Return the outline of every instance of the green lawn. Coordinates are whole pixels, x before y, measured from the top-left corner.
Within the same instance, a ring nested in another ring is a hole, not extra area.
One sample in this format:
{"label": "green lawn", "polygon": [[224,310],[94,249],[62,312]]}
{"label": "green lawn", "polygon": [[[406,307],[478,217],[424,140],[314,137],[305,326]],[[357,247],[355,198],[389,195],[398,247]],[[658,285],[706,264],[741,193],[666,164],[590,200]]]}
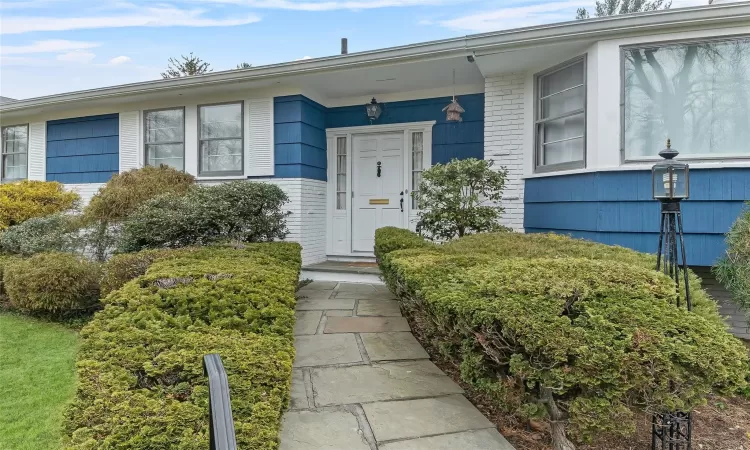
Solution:
{"label": "green lawn", "polygon": [[75,392],[75,376],[74,367],[78,334],[62,326],[11,314],[0,313],[0,412],[0,449],[32,450],[60,449],[62,414],[66,404],[72,399]]}

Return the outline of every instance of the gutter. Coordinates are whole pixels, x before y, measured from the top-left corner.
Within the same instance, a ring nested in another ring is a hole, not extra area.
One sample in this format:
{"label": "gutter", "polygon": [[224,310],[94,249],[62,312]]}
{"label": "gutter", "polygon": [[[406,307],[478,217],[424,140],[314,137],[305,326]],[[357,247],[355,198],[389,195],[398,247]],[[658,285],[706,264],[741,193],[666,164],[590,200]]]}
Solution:
{"label": "gutter", "polygon": [[705,26],[730,25],[734,23],[747,25],[750,32],[750,1],[640,13],[552,24],[471,35],[463,37],[307,60],[275,64],[240,70],[232,70],[184,78],[149,81],[34,98],[0,105],[0,113],[72,102],[165,91],[190,87],[259,80],[284,76],[299,75],[383,64],[474,55],[480,56],[526,46],[586,38],[603,39],[607,37],[637,31],[663,32],[679,27],[700,25]]}

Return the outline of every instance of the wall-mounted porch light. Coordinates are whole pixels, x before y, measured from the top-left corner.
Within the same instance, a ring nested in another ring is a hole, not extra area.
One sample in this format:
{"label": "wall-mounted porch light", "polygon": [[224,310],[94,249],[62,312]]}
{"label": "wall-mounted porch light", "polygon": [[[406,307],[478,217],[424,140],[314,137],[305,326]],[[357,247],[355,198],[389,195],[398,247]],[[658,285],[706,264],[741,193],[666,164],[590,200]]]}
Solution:
{"label": "wall-mounted porch light", "polygon": [[381,104],[378,103],[377,100],[373,97],[370,103],[366,104],[366,113],[371,122],[378,119],[381,114],[382,110]]}

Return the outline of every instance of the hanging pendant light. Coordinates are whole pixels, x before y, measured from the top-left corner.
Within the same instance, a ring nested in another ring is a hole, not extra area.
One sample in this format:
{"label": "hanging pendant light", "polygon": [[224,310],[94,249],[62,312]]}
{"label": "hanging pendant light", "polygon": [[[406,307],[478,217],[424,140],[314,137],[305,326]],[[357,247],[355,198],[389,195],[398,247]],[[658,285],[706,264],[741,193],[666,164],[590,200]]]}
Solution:
{"label": "hanging pendant light", "polygon": [[442,109],[443,112],[446,112],[446,120],[454,122],[461,122],[462,120],[461,114],[465,112],[465,109],[458,103],[457,98],[455,94],[455,68],[453,71],[453,94],[451,103]]}

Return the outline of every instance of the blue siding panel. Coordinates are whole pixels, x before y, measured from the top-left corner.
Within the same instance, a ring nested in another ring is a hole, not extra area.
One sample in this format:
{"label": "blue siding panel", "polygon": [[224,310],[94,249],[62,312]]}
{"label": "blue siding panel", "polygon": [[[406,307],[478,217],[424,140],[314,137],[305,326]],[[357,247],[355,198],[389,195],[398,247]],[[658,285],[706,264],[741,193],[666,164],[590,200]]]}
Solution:
{"label": "blue siding panel", "polygon": [[326,181],[327,177],[327,170],[325,122],[326,108],[301,95],[277,97],[274,100],[274,136],[275,178],[307,178]]}
{"label": "blue siding panel", "polygon": [[[524,229],[528,232],[558,232],[609,244],[626,246],[641,251],[654,252],[658,243],[659,219],[659,203],[652,199],[650,183],[651,177],[650,171],[613,171],[527,179],[525,183]],[[712,265],[725,251],[724,236],[742,210],[744,201],[750,199],[750,169],[743,168],[722,169],[695,169],[691,171],[691,198],[683,202],[682,208],[688,263],[695,265]]]}
{"label": "blue siding panel", "polygon": [[[446,163],[453,159],[479,158],[484,158],[484,93],[461,95],[458,100],[465,109],[462,122],[448,122],[442,108],[451,102],[451,97],[443,97],[385,103],[380,117],[372,124],[393,124],[436,120],[432,137],[433,145],[432,164]],[[329,108],[326,117],[326,128],[333,128],[370,125],[370,120],[366,117],[364,105]]]}
{"label": "blue siding panel", "polygon": [[51,121],[47,121],[47,136],[46,175],[48,180],[74,184],[87,183],[100,183],[108,181],[112,175],[119,171],[119,114],[114,114],[75,118]]}

